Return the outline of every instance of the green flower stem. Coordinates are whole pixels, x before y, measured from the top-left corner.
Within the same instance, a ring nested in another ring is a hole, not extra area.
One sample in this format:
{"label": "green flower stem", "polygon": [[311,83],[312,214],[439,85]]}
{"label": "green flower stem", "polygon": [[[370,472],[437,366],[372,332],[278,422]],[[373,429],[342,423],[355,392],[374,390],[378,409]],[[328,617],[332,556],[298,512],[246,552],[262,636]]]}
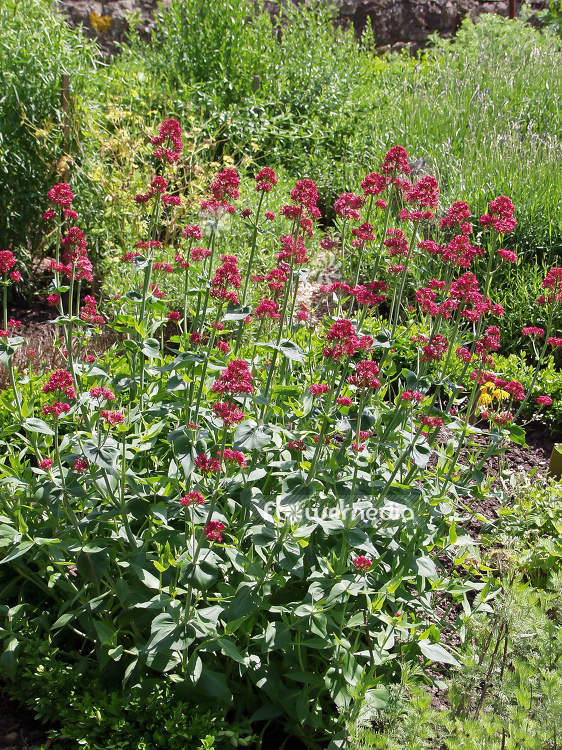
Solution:
{"label": "green flower stem", "polygon": [[250,249],[250,253],[242,295],[241,304],[243,307],[246,303],[248,287],[255,253],[259,219],[265,194],[262,190],[260,194],[252,236]]}
{"label": "green flower stem", "polygon": [[196,423],[199,415],[200,406],[206,373],[217,330],[217,326],[221,315],[223,305],[219,303],[216,315],[214,325],[212,329],[206,354],[203,364],[203,370],[200,379],[199,387],[196,400],[195,414],[193,420],[188,420]]}
{"label": "green flower stem", "polygon": [[[201,531],[193,557],[191,561],[194,568],[197,564],[205,535],[204,534],[204,530],[211,520],[217,501],[217,496],[215,492],[211,497],[208,513],[204,525]],[[187,623],[191,616],[191,597],[193,589],[193,583],[190,582],[186,596],[186,601],[184,611],[183,622]]]}
{"label": "green flower stem", "polygon": [[211,285],[211,280],[213,272],[213,265],[217,234],[218,230],[218,217],[216,217],[216,221],[214,224],[211,237],[211,254],[209,258],[208,276],[203,307],[201,314],[201,320],[199,321],[199,312],[198,310],[195,326],[200,334],[202,334],[206,316],[210,293]]}
{"label": "green flower stem", "polygon": [[58,419],[55,420],[55,453],[59,470],[63,502],[63,506],[68,517],[80,541],[83,542],[83,534],[79,526],[78,521],[69,501],[68,495],[64,487],[64,476],[60,453],[59,436],[59,430]]}
{"label": "green flower stem", "polygon": [[[356,438],[357,446],[357,454],[359,451],[361,426],[361,422],[366,398],[366,394],[362,394],[358,410]],[[352,508],[354,498],[358,472],[357,455],[356,455],[351,491],[350,496],[349,504]]]}
{"label": "green flower stem", "polygon": [[319,459],[322,451],[325,433],[326,433],[330,420],[330,415],[335,388],[335,381],[338,367],[335,367],[333,375],[331,379],[330,389],[327,395],[324,412],[324,416],[310,468],[305,481],[305,485],[309,485],[314,477]]}
{"label": "green flower stem", "polygon": [[422,430],[422,425],[420,425],[415,434],[412,442],[405,446],[397,460],[391,475],[378,499],[380,506],[386,497],[396,476],[408,454],[415,445]]}
{"label": "green flower stem", "polygon": [[123,431],[122,450],[122,463],[120,476],[119,499],[119,503],[121,515],[125,528],[128,540],[133,548],[137,548],[136,540],[131,529],[125,502],[126,474],[127,465],[126,460],[126,435]]}
{"label": "green flower stem", "polygon": [[[389,319],[392,323],[392,327],[391,338],[393,338],[395,333],[398,322],[400,312],[400,308],[405,287],[408,269],[410,260],[413,253],[415,243],[417,236],[418,228],[417,223],[414,223],[412,238],[409,246],[408,253],[406,257],[404,270],[402,274],[402,279],[400,285],[400,290],[397,298],[393,299],[393,305]],[[394,305],[396,301],[396,310],[394,310]],[[394,312],[395,314],[394,321],[393,318]]]}

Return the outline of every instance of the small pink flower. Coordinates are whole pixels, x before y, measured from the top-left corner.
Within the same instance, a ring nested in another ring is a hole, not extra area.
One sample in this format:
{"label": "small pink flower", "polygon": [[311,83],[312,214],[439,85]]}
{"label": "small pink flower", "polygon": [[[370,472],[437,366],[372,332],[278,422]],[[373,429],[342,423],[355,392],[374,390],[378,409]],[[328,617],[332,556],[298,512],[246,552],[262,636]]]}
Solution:
{"label": "small pink flower", "polygon": [[178,322],[181,318],[181,313],[178,311],[172,311],[168,313],[168,320]]}
{"label": "small pink flower", "polygon": [[364,556],[359,556],[352,560],[354,566],[358,571],[366,573],[372,566],[372,561],[368,557]]}
{"label": "small pink flower", "polygon": [[336,400],[339,405],[347,407],[351,406],[353,400],[349,397],[338,397]]}
{"label": "small pink flower", "polygon": [[546,407],[551,406],[553,402],[552,398],[546,395],[542,395],[538,397],[537,396],[536,402],[538,405]]}
{"label": "small pink flower", "polygon": [[226,527],[222,522],[214,521],[210,521],[205,528],[204,531],[205,536],[211,541],[214,541],[220,543],[222,540],[222,532]]}
{"label": "small pink flower", "polygon": [[101,410],[101,416],[106,422],[112,426],[115,426],[123,423],[125,419],[124,415],[120,412],[107,410]]}
{"label": "small pink flower", "polygon": [[84,458],[76,458],[74,464],[73,468],[76,473],[81,474],[88,468],[88,461]]}
{"label": "small pink flower", "polygon": [[42,470],[47,471],[53,466],[53,460],[48,458],[45,458],[47,459],[43,459],[40,463],[39,466]]}
{"label": "small pink flower", "polygon": [[309,392],[314,396],[322,395],[323,394],[328,393],[330,387],[326,384],[313,384],[309,386]]}
{"label": "small pink flower", "polygon": [[203,496],[200,492],[193,491],[180,498],[180,505],[187,507],[193,504],[202,505],[206,502]]}

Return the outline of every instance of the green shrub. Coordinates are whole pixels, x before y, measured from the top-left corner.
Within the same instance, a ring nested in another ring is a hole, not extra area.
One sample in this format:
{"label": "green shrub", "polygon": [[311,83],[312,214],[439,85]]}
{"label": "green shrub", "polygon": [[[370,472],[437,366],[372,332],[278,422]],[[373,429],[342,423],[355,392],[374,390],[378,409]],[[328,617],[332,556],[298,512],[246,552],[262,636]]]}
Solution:
{"label": "green shrub", "polygon": [[[53,14],[50,3],[45,0],[5,0],[0,6],[0,69],[2,73],[0,80],[0,247],[22,247],[22,251],[35,249],[41,238],[41,213],[45,206],[45,194],[53,179],[64,170],[62,142],[65,117],[61,105],[61,86],[63,73],[70,77],[73,94],[79,95],[90,72],[94,67],[96,55],[95,47],[86,41],[79,31],[72,31],[60,16]],[[69,125],[72,140],[75,132],[74,114],[71,110]]]}

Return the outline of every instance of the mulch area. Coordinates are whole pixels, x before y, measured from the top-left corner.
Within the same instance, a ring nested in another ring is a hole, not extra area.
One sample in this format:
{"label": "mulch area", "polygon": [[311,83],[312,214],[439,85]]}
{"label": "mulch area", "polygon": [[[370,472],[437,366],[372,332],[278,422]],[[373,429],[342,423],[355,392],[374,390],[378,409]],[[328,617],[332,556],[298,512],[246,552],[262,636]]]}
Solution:
{"label": "mulch area", "polygon": [[33,711],[23,708],[17,703],[8,698],[4,689],[0,688],[0,750],[35,750],[43,745],[46,750],[51,746],[52,740],[47,738],[47,728],[40,722],[35,719]]}

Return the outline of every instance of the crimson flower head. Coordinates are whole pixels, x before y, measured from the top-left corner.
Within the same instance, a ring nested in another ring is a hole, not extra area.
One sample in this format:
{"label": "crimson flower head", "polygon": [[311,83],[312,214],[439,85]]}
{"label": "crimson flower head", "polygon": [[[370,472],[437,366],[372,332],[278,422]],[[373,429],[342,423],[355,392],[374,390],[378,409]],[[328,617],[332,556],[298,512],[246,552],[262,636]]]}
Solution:
{"label": "crimson flower head", "polygon": [[471,217],[471,211],[467,203],[463,201],[456,201],[448,210],[445,216],[440,221],[440,228],[453,228],[458,226],[462,234],[469,235],[472,230],[470,223],[468,223]]}
{"label": "crimson flower head", "polygon": [[382,165],[381,166],[381,171],[383,175],[395,175],[396,173],[409,174],[412,172],[408,161],[408,155],[404,147],[400,145],[396,145],[389,150],[386,154]]}
{"label": "crimson flower head", "polygon": [[65,395],[67,398],[72,399],[76,398],[76,392],[74,387],[72,375],[67,370],[57,370],[50,374],[48,381],[43,386],[41,390],[45,393],[58,392]]}
{"label": "crimson flower head", "polygon": [[379,369],[376,362],[369,360],[361,360],[356,367],[355,374],[347,378],[347,382],[359,388],[368,389],[378,389],[381,385],[380,380],[376,377],[379,373]]}
{"label": "crimson flower head", "polygon": [[534,326],[530,326],[522,329],[522,335],[541,338],[545,335],[545,330],[539,327]]}
{"label": "crimson flower head", "polygon": [[194,461],[194,465],[204,473],[220,473],[221,469],[220,462],[218,459],[212,459],[205,454],[200,454],[196,456]]}
{"label": "crimson flower head", "polygon": [[124,415],[120,411],[102,410],[101,412],[101,416],[108,424],[112,426],[116,426],[123,423],[125,419]]}
{"label": "crimson flower head", "polygon": [[512,396],[514,400],[519,401],[523,401],[525,397],[524,388],[522,384],[518,381],[511,381],[504,386],[503,385],[503,389]]}
{"label": "crimson flower head", "polygon": [[222,540],[222,531],[227,527],[221,522],[215,521],[211,521],[205,526],[204,533],[208,540],[220,543]]}
{"label": "crimson flower head", "polygon": [[277,183],[278,180],[275,171],[269,167],[264,167],[255,175],[256,189],[259,192],[270,192]]}
{"label": "crimson flower head", "polygon": [[198,505],[202,505],[206,502],[201,492],[193,491],[181,497],[179,502],[182,506],[187,507],[193,504]]}
{"label": "crimson flower head", "polygon": [[352,403],[352,399],[349,397],[337,397],[336,401],[338,405],[346,407],[350,407]]}
{"label": "crimson flower head", "polygon": [[310,395],[317,396],[327,393],[330,389],[328,384],[311,384],[309,388]]}
{"label": "crimson flower head", "polygon": [[318,192],[316,184],[310,179],[304,179],[297,182],[295,186],[291,191],[290,196],[292,202],[308,210],[312,209],[316,209],[316,205],[318,198]]}
{"label": "crimson flower head", "polygon": [[254,392],[253,379],[247,363],[243,360],[232,360],[215,381],[211,389],[213,393],[224,393],[232,395],[252,394]]}
{"label": "crimson flower head", "polygon": [[273,320],[280,319],[279,307],[278,303],[270,299],[262,299],[253,313],[254,318],[261,319],[267,317]]}
{"label": "crimson flower head", "polygon": [[510,263],[516,263],[518,257],[516,253],[507,249],[501,248],[498,250],[498,254],[501,258],[503,260]]}
{"label": "crimson flower head", "polygon": [[6,273],[12,269],[16,263],[16,260],[12,252],[8,250],[3,250],[5,251],[0,251],[0,273]]}
{"label": "crimson flower head", "polygon": [[301,236],[298,237],[296,243],[291,235],[281,236],[282,247],[281,251],[276,256],[278,263],[293,259],[294,265],[301,265],[308,262],[307,251]]}
{"label": "crimson flower head", "polygon": [[355,327],[348,319],[339,319],[333,323],[326,335],[326,342],[331,344],[323,349],[323,353],[324,357],[333,359],[337,362],[343,355],[351,357],[359,347],[359,341]]}
{"label": "crimson flower head", "polygon": [[404,193],[404,198],[407,203],[421,208],[437,209],[440,190],[437,181],[433,176],[427,176],[422,178],[411,187],[412,188]]}
{"label": "crimson flower head", "polygon": [[115,400],[115,396],[113,392],[110,388],[104,387],[95,387],[90,389],[90,395],[92,399],[112,401]]}
{"label": "crimson flower head", "polygon": [[203,236],[201,228],[197,225],[187,225],[182,231],[182,235],[187,238],[200,240]]}
{"label": "crimson flower head", "polygon": [[247,468],[247,463],[245,455],[242,452],[230,449],[225,449],[223,453],[219,451],[217,454],[218,458],[223,460],[227,463],[233,463],[237,464],[241,468]]}
{"label": "crimson flower head", "polygon": [[428,344],[423,347],[423,353],[421,357],[421,361],[441,361],[448,348],[448,342],[446,338],[439,334],[432,336]]}
{"label": "crimson flower head", "polygon": [[427,415],[423,415],[420,419],[420,424],[429,428],[433,429],[442,427],[444,423],[443,419],[439,417],[432,417]]}
{"label": "crimson flower head", "polygon": [[58,183],[48,191],[48,197],[51,203],[59,205],[59,206],[68,208],[71,206],[74,196],[73,192],[66,183]]}
{"label": "crimson flower head", "polygon": [[356,239],[352,241],[353,247],[359,247],[365,242],[373,241],[375,237],[374,234],[374,229],[373,225],[367,222],[363,222],[359,227],[354,227],[352,230],[352,234]]}
{"label": "crimson flower head", "polygon": [[87,459],[83,458],[76,458],[74,462],[73,470],[78,474],[82,474],[88,467],[88,463]]}
{"label": "crimson flower head", "polygon": [[536,402],[539,406],[545,406],[543,407],[551,406],[553,402],[552,398],[546,395],[539,395],[541,396],[537,397]]}
{"label": "crimson flower head", "polygon": [[364,556],[359,556],[354,558],[352,562],[354,566],[359,572],[366,573],[372,566],[372,561],[368,557]]}
{"label": "crimson flower head", "polygon": [[376,196],[382,193],[388,186],[390,181],[389,177],[381,175],[375,172],[366,175],[361,184],[361,186],[365,195]]}
{"label": "crimson flower head", "polygon": [[547,344],[553,346],[551,347],[557,348],[562,347],[562,338],[558,337],[549,337],[547,341]]}
{"label": "crimson flower head", "polygon": [[40,468],[45,471],[49,470],[53,465],[53,459],[51,459],[47,458],[42,460],[39,465]]}
{"label": "crimson flower head", "polygon": [[235,405],[228,402],[218,402],[213,405],[212,410],[216,416],[223,420],[224,423],[227,427],[240,422],[244,419],[244,412],[236,407]]}
{"label": "crimson flower head", "polygon": [[388,248],[390,257],[403,256],[407,256],[408,252],[408,242],[405,234],[403,230],[395,228],[391,228],[387,230],[387,239],[383,242],[384,246]]}
{"label": "crimson flower head", "polygon": [[239,196],[239,186],[240,182],[238,174],[236,170],[231,168],[226,168],[221,171],[210,185],[210,189],[213,195],[215,201],[222,202],[228,199],[236,200]]}
{"label": "crimson flower head", "polygon": [[[84,300],[85,304],[80,316],[82,320],[98,327],[105,324],[105,318],[97,311],[97,304],[95,298],[87,294]],[[59,295],[53,295],[57,297]]]}
{"label": "crimson flower head", "polygon": [[213,298],[223,302],[228,300],[234,304],[238,304],[239,300],[238,295],[229,286],[239,290],[241,283],[241,278],[237,263],[237,258],[232,255],[221,255],[222,264],[217,268],[214,276],[211,282],[211,287],[210,296]]}
{"label": "crimson flower head", "polygon": [[[156,158],[172,163],[177,162],[183,150],[183,145],[181,140],[182,130],[178,121],[172,118],[162,122],[159,128],[159,135],[151,138],[151,143],[156,146],[153,153]],[[168,145],[164,147],[163,144],[167,141]]]}
{"label": "crimson flower head", "polygon": [[359,285],[351,290],[351,294],[355,297],[359,305],[375,307],[381,304],[385,301],[386,297],[384,294],[379,294],[380,291],[387,291],[388,287],[385,282],[370,282],[366,285]]}
{"label": "crimson flower head", "polygon": [[334,210],[337,216],[349,220],[359,221],[360,217],[360,210],[365,203],[366,198],[350,193],[342,193],[336,200],[334,204]]}
{"label": "crimson flower head", "polygon": [[506,234],[512,232],[517,223],[514,217],[514,206],[510,198],[504,196],[500,196],[489,203],[489,213],[481,216],[480,219],[481,225],[485,228],[491,227],[499,234]]}

